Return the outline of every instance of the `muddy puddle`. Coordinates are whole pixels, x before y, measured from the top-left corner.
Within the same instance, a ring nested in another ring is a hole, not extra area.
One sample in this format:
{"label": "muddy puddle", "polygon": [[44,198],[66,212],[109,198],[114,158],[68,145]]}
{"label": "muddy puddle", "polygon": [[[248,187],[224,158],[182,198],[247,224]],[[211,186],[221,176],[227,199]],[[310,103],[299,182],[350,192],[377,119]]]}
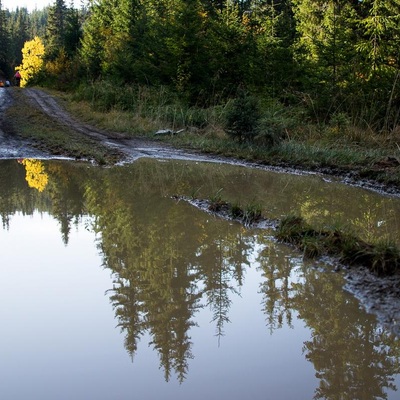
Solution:
{"label": "muddy puddle", "polygon": [[220,219],[172,197],[176,195],[203,198],[220,196],[229,202],[258,205],[269,218],[277,218],[290,213],[300,214],[314,225],[332,224],[349,225],[366,240],[384,239],[398,241],[400,228],[400,200],[325,180],[318,176],[297,176],[226,165],[167,160],[142,159],[128,165],[102,169],[82,163],[22,159],[0,161],[0,211],[2,226],[0,233],[0,264],[2,336],[0,366],[2,378],[2,397],[12,399],[190,399],[398,399],[400,356],[398,337],[344,288],[347,271],[335,272],[330,262],[305,260],[294,248],[276,242],[270,230],[248,229],[236,223]]}

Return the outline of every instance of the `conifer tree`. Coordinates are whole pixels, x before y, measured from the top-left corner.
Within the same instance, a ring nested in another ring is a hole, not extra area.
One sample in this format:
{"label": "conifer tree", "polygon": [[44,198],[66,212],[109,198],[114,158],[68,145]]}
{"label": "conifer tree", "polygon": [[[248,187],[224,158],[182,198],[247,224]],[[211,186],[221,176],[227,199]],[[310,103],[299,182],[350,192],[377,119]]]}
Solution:
{"label": "conifer tree", "polygon": [[81,43],[81,47],[79,51],[82,61],[88,72],[91,78],[97,78],[101,76],[103,64],[105,59],[105,44],[108,39],[112,38],[112,29],[111,29],[113,10],[116,4],[115,0],[101,0],[97,2],[91,0],[89,6],[89,16],[84,25],[83,36]]}
{"label": "conifer tree", "polygon": [[294,12],[297,22],[297,30],[299,37],[297,45],[297,54],[310,64],[312,69],[317,70],[321,78],[324,74],[326,79],[335,85],[341,79],[339,76],[343,70],[347,68],[349,62],[354,53],[354,41],[352,41],[356,22],[354,10],[350,2],[343,0],[319,0],[315,1],[311,0],[293,0],[294,8]]}
{"label": "conifer tree", "polygon": [[0,74],[4,77],[10,73],[10,67],[8,62],[9,50],[9,38],[6,23],[6,15],[3,9],[2,4],[0,0]]}
{"label": "conifer tree", "polygon": [[48,59],[52,59],[56,58],[60,50],[65,48],[65,42],[67,19],[67,8],[65,4],[64,0],[55,0],[54,5],[49,8],[49,12],[48,16],[46,38],[46,56]]}
{"label": "conifer tree", "polygon": [[12,67],[14,67],[22,62],[22,53],[21,51],[25,42],[29,39],[29,19],[28,12],[26,8],[21,8],[17,7],[16,11],[7,14],[7,24],[8,30],[10,37],[10,44],[9,61]]}
{"label": "conifer tree", "polygon": [[371,0],[363,2],[363,12],[360,16],[360,29],[359,33],[360,37],[356,47],[362,58],[362,62],[366,69],[362,72],[369,74],[394,68],[398,69],[400,61],[398,52],[398,48],[400,37],[400,2],[391,0]]}

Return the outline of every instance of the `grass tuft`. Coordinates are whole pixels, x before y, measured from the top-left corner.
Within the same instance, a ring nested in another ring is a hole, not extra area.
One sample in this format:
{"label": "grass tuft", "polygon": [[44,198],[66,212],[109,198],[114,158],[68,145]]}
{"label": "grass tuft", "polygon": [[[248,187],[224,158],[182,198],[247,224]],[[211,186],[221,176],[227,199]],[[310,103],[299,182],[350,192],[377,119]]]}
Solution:
{"label": "grass tuft", "polygon": [[317,257],[325,254],[339,257],[340,261],[348,265],[354,265],[365,266],[374,273],[378,275],[391,275],[400,272],[400,249],[392,243],[381,242],[376,244],[367,243],[350,233],[336,229],[315,230],[306,223],[301,217],[295,216],[289,216],[282,219],[278,226],[276,236],[278,240],[294,245],[304,252],[304,255],[311,258]]}

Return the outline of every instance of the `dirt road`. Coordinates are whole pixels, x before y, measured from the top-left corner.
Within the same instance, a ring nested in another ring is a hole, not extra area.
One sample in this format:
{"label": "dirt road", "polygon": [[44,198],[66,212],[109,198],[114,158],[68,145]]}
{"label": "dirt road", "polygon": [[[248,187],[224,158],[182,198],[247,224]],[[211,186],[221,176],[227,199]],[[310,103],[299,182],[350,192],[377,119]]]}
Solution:
{"label": "dirt road", "polygon": [[[128,163],[143,157],[165,159],[176,159],[215,162],[220,162],[220,159],[213,157],[189,152],[177,149],[165,143],[161,143],[139,138],[129,138],[121,133],[102,130],[81,122],[77,120],[62,108],[52,96],[38,89],[28,88],[20,92],[28,99],[31,104],[57,123],[65,126],[82,135],[90,138],[101,144],[109,149],[123,154],[123,159]],[[52,154],[37,150],[27,141],[12,135],[8,133],[3,120],[0,117],[0,158],[55,158]],[[12,88],[0,89],[0,112],[3,117],[4,111],[7,107],[17,107],[18,105],[13,101]]]}
{"label": "dirt road", "polygon": [[[301,174],[319,174],[316,170],[310,172],[288,166],[278,167],[232,159],[223,157],[175,148],[164,141],[128,137],[122,133],[105,131],[81,122],[72,116],[50,95],[42,90],[30,88],[19,89],[15,88],[0,88],[0,159],[11,158],[37,158],[46,159],[59,158],[60,154],[64,156],[74,158],[74,155],[57,151],[54,155],[51,150],[46,150],[46,146],[38,146],[7,131],[7,125],[4,120],[4,110],[10,107],[19,107],[13,99],[17,94],[48,118],[53,119],[56,125],[66,127],[84,138],[89,138],[96,144],[103,146],[110,153],[119,154],[116,158],[126,162],[131,162],[143,157],[163,159],[174,159],[226,163],[282,172]],[[344,183],[349,185],[358,186],[385,194],[400,196],[400,187],[390,186],[366,179],[361,179],[358,173],[353,171],[339,173],[343,175],[337,176],[337,171],[324,168],[320,175],[333,175]]]}
{"label": "dirt road", "polygon": [[13,101],[8,88],[0,88],[0,158],[42,158],[46,157],[46,154],[32,147],[30,142],[21,138],[17,137],[7,131],[4,126],[5,118],[4,111],[9,107],[13,105]]}

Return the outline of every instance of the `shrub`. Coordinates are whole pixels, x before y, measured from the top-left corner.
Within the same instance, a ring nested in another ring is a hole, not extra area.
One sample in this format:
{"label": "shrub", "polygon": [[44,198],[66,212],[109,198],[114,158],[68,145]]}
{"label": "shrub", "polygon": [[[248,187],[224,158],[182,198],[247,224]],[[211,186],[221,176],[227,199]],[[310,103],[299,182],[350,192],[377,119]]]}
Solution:
{"label": "shrub", "polygon": [[265,108],[263,106],[262,116],[259,125],[258,134],[256,138],[257,142],[265,146],[270,147],[277,145],[288,136],[288,131],[301,124],[299,116],[299,109],[291,107],[285,107],[280,103],[273,101],[269,101]]}
{"label": "shrub", "polygon": [[226,116],[225,130],[228,135],[242,143],[243,142],[253,142],[258,132],[260,117],[260,111],[257,99],[246,92],[242,90],[240,90],[237,97],[228,105]]}

